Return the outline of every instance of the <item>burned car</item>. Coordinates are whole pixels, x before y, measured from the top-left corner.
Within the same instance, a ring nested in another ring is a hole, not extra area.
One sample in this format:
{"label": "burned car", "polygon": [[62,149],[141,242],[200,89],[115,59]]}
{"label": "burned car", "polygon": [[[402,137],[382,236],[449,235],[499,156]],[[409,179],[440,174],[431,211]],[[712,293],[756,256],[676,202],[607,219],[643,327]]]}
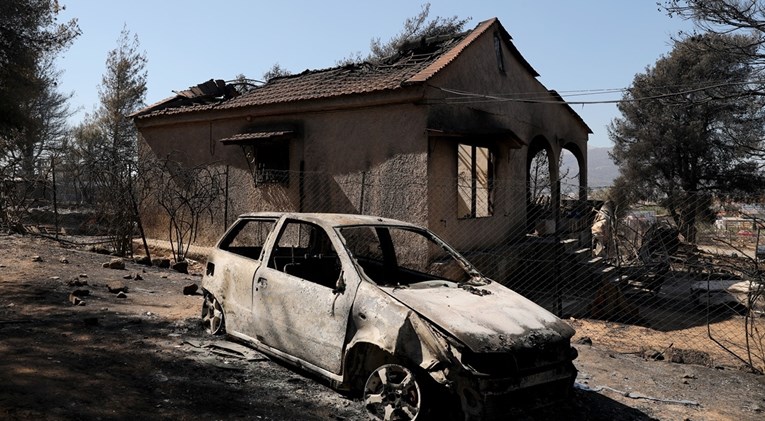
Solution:
{"label": "burned car", "polygon": [[456,413],[463,419],[503,418],[508,407],[535,399],[559,398],[569,393],[577,372],[572,362],[577,353],[570,345],[573,329],[554,315],[515,292],[483,276],[469,262],[429,230],[402,221],[361,215],[280,213],[256,213],[243,215],[228,229],[209,256],[202,284],[204,296],[201,320],[212,335],[224,333],[248,343],[260,351],[326,379],[335,389],[358,393],[372,416],[384,420],[422,420],[435,412]]}

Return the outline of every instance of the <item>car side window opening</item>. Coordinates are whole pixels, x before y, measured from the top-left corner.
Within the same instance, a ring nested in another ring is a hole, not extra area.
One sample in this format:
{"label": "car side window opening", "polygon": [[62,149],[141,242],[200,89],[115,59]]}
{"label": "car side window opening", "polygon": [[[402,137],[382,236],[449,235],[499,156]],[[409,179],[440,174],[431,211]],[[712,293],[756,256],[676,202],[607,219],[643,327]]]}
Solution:
{"label": "car side window opening", "polygon": [[219,248],[230,252],[236,254],[253,259],[259,259],[265,243],[275,224],[275,220],[252,220],[244,219],[237,225],[221,243]]}
{"label": "car side window opening", "polygon": [[292,276],[298,277],[329,288],[335,288],[341,272],[340,261],[327,233],[323,228],[312,224],[300,221],[286,221],[280,233],[268,264],[268,267]]}
{"label": "car side window opening", "polygon": [[344,239],[347,248],[366,275],[377,284],[387,286],[403,286],[429,280],[444,280],[458,283],[465,282],[470,279],[470,275],[457,258],[429,237],[417,230],[407,228],[358,226],[341,228],[340,232]]}

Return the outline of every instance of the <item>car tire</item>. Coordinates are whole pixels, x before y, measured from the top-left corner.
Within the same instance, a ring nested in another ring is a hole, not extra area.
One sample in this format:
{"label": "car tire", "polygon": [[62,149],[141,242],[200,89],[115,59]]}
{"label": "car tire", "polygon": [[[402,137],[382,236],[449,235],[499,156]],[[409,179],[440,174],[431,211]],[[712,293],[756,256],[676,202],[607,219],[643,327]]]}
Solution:
{"label": "car tire", "polygon": [[220,335],[225,333],[225,316],[222,307],[217,299],[213,295],[206,291],[205,290],[202,308],[202,314],[201,314],[203,326],[207,332],[212,335]]}
{"label": "car tire", "polygon": [[417,371],[400,364],[391,363],[383,365],[372,371],[366,381],[363,391],[363,403],[372,419],[384,421],[421,421],[429,419],[429,408],[432,404],[429,399],[432,395],[429,382]]}

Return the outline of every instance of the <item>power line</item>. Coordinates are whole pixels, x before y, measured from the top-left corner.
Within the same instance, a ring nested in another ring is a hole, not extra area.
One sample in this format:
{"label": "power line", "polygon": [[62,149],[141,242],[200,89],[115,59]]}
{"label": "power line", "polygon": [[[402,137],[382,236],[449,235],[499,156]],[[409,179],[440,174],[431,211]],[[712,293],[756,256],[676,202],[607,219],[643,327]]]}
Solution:
{"label": "power line", "polygon": [[[669,98],[714,89],[726,87],[759,84],[765,83],[765,80],[751,80],[738,82],[726,82],[695,87],[691,85],[673,85],[676,87],[691,86],[691,88],[680,91],[640,97],[608,100],[580,101],[574,101],[550,99],[550,92],[515,92],[508,94],[485,94],[435,86],[431,86],[442,91],[457,96],[428,100],[428,103],[462,104],[496,102],[513,102],[549,104],[587,105],[602,104],[612,104]],[[595,89],[557,92],[559,96],[567,92],[572,93],[566,96],[576,96],[599,95],[628,92],[630,88],[610,88],[608,89]],[[655,88],[669,88],[669,86]]]}

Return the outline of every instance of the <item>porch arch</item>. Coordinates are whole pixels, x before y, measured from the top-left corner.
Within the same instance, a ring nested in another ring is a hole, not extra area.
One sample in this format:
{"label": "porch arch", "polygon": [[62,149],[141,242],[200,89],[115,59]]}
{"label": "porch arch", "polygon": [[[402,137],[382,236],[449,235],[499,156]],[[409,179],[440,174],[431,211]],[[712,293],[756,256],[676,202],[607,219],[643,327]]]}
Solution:
{"label": "porch arch", "polygon": [[[526,221],[527,233],[542,230],[549,231],[549,226],[545,228],[540,228],[540,224],[550,220],[557,221],[560,204],[560,185],[559,176],[560,172],[558,163],[561,149],[557,148],[543,136],[537,136],[530,142],[527,150],[526,171]],[[546,159],[546,163],[541,161]]]}
{"label": "porch arch", "polygon": [[577,165],[578,175],[578,184],[577,188],[578,194],[578,200],[583,201],[587,199],[587,171],[586,158],[583,152],[577,143],[573,142],[565,142],[561,151],[561,155],[566,151],[570,152],[575,157]]}

